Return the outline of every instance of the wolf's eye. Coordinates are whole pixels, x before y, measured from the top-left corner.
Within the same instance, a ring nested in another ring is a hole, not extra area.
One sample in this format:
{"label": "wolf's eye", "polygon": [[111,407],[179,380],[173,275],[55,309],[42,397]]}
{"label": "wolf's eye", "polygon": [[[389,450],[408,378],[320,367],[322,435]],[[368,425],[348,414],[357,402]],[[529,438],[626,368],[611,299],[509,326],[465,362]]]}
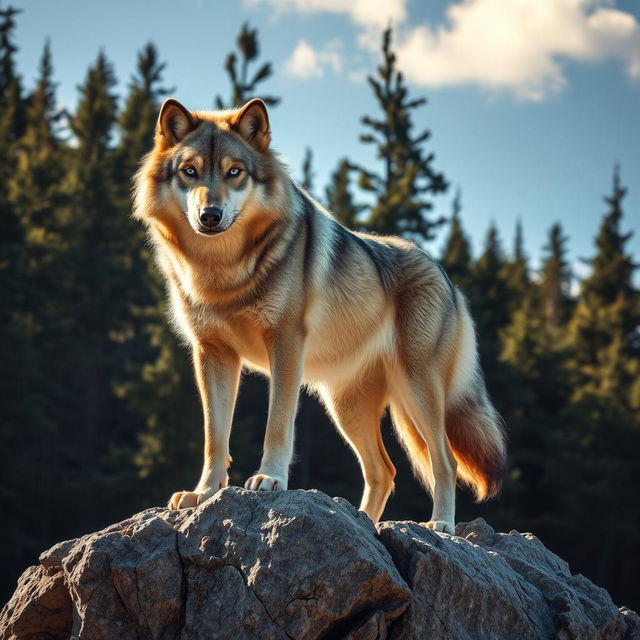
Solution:
{"label": "wolf's eye", "polygon": [[243,170],[237,167],[232,167],[228,172],[228,177],[237,177],[241,172]]}
{"label": "wolf's eye", "polygon": [[182,172],[187,176],[193,178],[197,177],[197,173],[196,169],[192,166],[188,165],[182,168]]}

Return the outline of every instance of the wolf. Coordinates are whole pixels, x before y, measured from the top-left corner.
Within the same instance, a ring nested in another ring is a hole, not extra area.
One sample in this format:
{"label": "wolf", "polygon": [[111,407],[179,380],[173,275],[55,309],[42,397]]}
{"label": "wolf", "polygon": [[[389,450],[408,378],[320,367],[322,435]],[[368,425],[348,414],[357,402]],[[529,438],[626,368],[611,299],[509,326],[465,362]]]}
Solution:
{"label": "wolf", "polygon": [[258,371],[271,379],[263,454],[258,471],[246,480],[245,489],[264,491],[286,490],[294,443],[294,422],[301,385],[316,393],[361,465],[365,485],[360,507],[376,523],[394,487],[395,468],[386,451],[380,432],[380,419],[387,408],[417,477],[432,496],[432,515],[426,526],[441,532],[454,533],[456,479],[470,486],[480,501],[498,494],[505,462],[505,436],[501,419],[489,399],[479,364],[474,326],[463,294],[453,286],[443,269],[415,244],[404,239],[354,232],[346,228],[292,180],[272,148],[269,118],[264,102],[257,97],[238,109],[214,112],[189,110],[174,99],[167,99],[160,109],[152,152],[145,156],[134,179],[134,217],[145,224],[156,259],[167,284],[174,324],[192,348],[195,375],[204,413],[204,466],[195,490],[174,492],[167,505],[173,510],[197,505],[228,484],[229,438],[242,370]]}

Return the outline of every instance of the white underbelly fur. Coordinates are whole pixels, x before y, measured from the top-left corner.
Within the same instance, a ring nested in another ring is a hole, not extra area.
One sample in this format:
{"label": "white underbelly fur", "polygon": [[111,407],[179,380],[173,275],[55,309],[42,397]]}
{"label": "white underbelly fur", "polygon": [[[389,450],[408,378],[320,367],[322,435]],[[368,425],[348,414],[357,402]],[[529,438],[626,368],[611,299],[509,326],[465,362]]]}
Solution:
{"label": "white underbelly fur", "polygon": [[393,314],[388,310],[383,318],[378,318],[374,330],[359,339],[354,336],[350,339],[349,333],[340,321],[317,324],[309,333],[305,347],[305,356],[303,374],[303,383],[316,383],[330,386],[352,380],[361,374],[368,366],[393,353],[395,341]]}
{"label": "white underbelly fur", "polygon": [[[344,334],[344,329],[339,322],[318,324],[310,330],[305,344],[302,383],[329,387],[346,383],[361,376],[368,366],[389,356],[395,351],[395,334],[392,314],[388,311],[382,321],[377,323],[376,329],[360,341],[350,341],[349,336]],[[244,366],[249,369],[270,376],[269,363],[264,354],[252,353],[245,351],[242,355]],[[336,336],[339,331],[343,331],[338,343]]]}

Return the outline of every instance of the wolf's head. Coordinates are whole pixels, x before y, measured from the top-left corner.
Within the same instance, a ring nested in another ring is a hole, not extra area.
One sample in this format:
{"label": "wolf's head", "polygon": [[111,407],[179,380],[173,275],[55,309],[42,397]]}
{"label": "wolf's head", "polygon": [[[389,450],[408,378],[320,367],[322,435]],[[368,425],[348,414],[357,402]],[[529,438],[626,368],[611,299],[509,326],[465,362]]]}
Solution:
{"label": "wolf's head", "polygon": [[167,223],[182,224],[186,221],[195,233],[204,236],[215,236],[228,230],[242,214],[251,215],[257,204],[265,200],[273,177],[275,162],[269,151],[270,133],[268,116],[265,104],[259,99],[253,99],[240,109],[214,112],[191,112],[174,99],[168,99],[162,104],[157,123],[154,150],[147,156],[136,178],[136,197],[134,215],[143,219],[147,214],[163,217]]}

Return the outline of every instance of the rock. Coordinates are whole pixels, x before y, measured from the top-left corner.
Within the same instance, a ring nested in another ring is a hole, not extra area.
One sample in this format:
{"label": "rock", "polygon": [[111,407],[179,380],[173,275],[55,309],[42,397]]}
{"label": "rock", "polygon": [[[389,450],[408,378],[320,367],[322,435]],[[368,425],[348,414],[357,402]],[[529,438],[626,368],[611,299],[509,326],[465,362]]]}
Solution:
{"label": "rock", "polygon": [[481,519],[457,528],[457,537],[437,533],[411,522],[383,522],[376,527],[345,500],[314,491],[254,492],[228,487],[197,508],[176,511],[150,509],[102,531],[56,545],[40,556],[40,565],[26,570],[13,596],[0,615],[0,640],[77,638],[89,640],[141,638],[148,639],[327,639],[372,640],[427,638],[467,639],[488,638],[601,638],[640,639],[640,623],[635,612],[614,606],[607,593],[584,578],[570,573],[567,565],[530,534],[497,534]]}
{"label": "rock", "polygon": [[411,522],[383,522],[378,525],[379,536],[392,555],[394,561],[413,593],[413,602],[395,626],[390,638],[396,639],[426,637],[460,639],[495,638],[540,639],[538,638],[611,640],[634,637],[628,634],[640,631],[640,626],[628,620],[612,602],[607,592],[580,575],[572,575],[566,562],[547,550],[535,536],[514,531],[508,534],[497,534],[481,519],[456,526],[456,537],[437,533]]}
{"label": "rock", "polygon": [[[269,639],[317,638],[329,635],[335,628],[340,634],[366,622],[358,638],[370,638],[378,627],[385,628],[407,608],[412,596],[367,517],[342,499],[331,499],[322,493],[297,491],[260,493],[233,488],[222,490],[198,508],[175,512],[153,508],[100,532],[60,544],[41,555],[40,569],[64,575],[73,622],[68,618],[66,630],[73,637],[92,639],[163,638]],[[29,606],[22,604],[31,594],[20,586],[0,617],[3,638],[31,637],[26,633],[48,633],[50,621],[41,615],[40,626],[34,625]]]}
{"label": "rock", "polygon": [[3,610],[0,619],[0,628],[3,638],[28,638],[34,640],[47,639],[63,640],[69,637],[72,621],[72,604],[62,571],[58,570],[49,571],[43,565],[29,567],[19,579],[16,591],[13,597]]}

